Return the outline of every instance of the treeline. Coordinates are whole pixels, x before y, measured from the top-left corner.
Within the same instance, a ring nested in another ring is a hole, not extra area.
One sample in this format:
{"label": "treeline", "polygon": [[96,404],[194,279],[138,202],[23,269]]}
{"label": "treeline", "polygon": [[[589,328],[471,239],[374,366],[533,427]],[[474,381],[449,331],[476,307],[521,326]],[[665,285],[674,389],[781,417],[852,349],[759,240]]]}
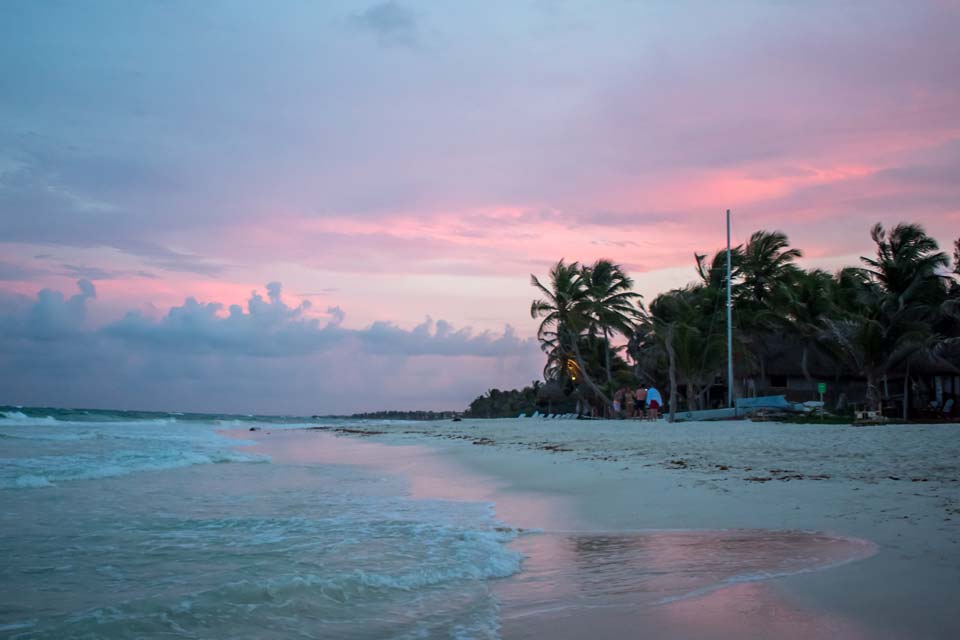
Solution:
{"label": "treeline", "polygon": [[543,414],[564,413],[576,412],[576,398],[555,381],[549,381],[545,384],[539,381],[533,381],[530,385],[518,390],[507,390],[491,389],[471,402],[463,417],[470,418],[499,418],[516,417],[522,414],[529,416],[536,412]]}
{"label": "treeline", "polygon": [[[862,401],[876,411],[891,397],[890,379],[895,373],[903,383],[903,411],[906,416],[911,376],[933,369],[960,374],[960,239],[954,243],[953,261],[918,224],[901,224],[889,230],[878,224],[870,232],[875,255],[834,273],[800,268],[795,261],[803,255],[782,232],[756,231],[747,243],[730,250],[734,345],[736,368],[734,383],[738,395],[749,395],[762,387],[772,365],[788,357],[813,390],[817,383],[810,371],[810,361],[826,362],[835,375],[859,379],[865,391]],[[532,275],[530,279],[540,295],[531,305],[531,316],[542,320],[537,334],[547,358],[543,378],[568,400],[608,411],[614,391],[647,382],[667,390],[669,411],[708,408],[713,388],[726,385],[726,318],[727,251],[695,255],[695,283],[660,294],[645,308],[622,267],[604,259],[588,265],[558,261],[545,283]],[[537,393],[529,389],[507,392],[492,390],[471,404],[470,413],[515,415],[538,404]]]}
{"label": "treeline", "polygon": [[315,418],[338,418],[359,419],[382,420],[414,420],[419,421],[442,420],[447,420],[461,416],[460,412],[452,411],[436,411],[416,410],[412,411],[394,410],[385,410],[381,411],[358,413],[352,414],[348,416],[312,416]]}

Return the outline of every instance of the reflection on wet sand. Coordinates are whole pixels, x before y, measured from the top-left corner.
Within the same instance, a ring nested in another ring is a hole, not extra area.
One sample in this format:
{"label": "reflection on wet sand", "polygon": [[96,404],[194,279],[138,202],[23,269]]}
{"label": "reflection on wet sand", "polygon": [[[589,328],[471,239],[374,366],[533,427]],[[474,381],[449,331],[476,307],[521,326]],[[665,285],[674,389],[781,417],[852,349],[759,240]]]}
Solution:
{"label": "reflection on wet sand", "polygon": [[626,637],[703,638],[751,637],[806,638],[813,636],[857,639],[867,636],[851,622],[822,613],[802,610],[781,599],[764,579],[819,569],[868,556],[875,550],[869,542],[805,532],[747,531],[654,531],[631,533],[552,533],[525,536],[513,544],[528,556],[522,573],[498,584],[495,589],[501,599],[504,638],[561,637],[621,638]]}
{"label": "reflection on wet sand", "polygon": [[274,433],[251,449],[288,463],[316,463],[360,465],[406,481],[412,498],[495,502],[497,517],[512,526],[546,530],[521,536],[510,544],[527,556],[520,574],[492,583],[500,604],[503,639],[537,638],[682,638],[686,639],[769,638],[788,640],[826,637],[853,640],[882,637],[874,628],[868,632],[856,622],[827,612],[804,609],[787,599],[768,578],[820,569],[869,556],[876,551],[871,542],[809,532],[761,530],[589,532],[560,531],[571,519],[565,501],[557,497],[513,490],[488,476],[469,473],[431,448],[413,445],[393,446],[318,432]]}

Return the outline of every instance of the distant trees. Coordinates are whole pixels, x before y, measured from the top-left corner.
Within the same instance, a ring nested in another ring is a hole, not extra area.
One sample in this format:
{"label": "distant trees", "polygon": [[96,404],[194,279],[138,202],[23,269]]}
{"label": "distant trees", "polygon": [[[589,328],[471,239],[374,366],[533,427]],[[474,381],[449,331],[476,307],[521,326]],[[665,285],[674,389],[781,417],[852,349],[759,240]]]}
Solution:
{"label": "distant trees", "polygon": [[464,416],[470,418],[493,418],[516,417],[521,414],[530,415],[538,411],[544,414],[574,411],[575,403],[556,382],[543,383],[535,380],[531,385],[519,390],[507,390],[491,389],[471,402]]}

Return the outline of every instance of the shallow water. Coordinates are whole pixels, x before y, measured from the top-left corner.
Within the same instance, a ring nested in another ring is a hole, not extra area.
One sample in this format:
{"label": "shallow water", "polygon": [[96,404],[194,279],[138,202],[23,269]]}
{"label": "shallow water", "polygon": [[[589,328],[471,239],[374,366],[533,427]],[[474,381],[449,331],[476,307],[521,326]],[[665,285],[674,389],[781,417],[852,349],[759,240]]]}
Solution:
{"label": "shallow water", "polygon": [[[502,494],[487,480],[470,476],[421,447],[389,446],[313,432],[280,432],[292,421],[258,422],[265,431],[251,433],[224,419],[149,415],[57,420],[8,412],[0,422],[0,558],[0,636],[15,638],[464,638],[539,637],[545,621],[553,624],[552,638],[599,614],[603,620],[660,616],[674,606],[730,586],[818,569],[870,555],[869,543],[804,532],[736,531],[519,531],[498,520],[493,498]],[[504,513],[525,514],[525,526],[540,519],[550,500],[513,496]],[[222,427],[234,427],[228,439]]]}
{"label": "shallow water", "polygon": [[0,490],[0,558],[0,634],[15,638],[126,638],[163,636],[217,638],[304,637],[380,638],[385,637],[497,637],[498,605],[488,580],[517,572],[522,556],[503,545],[517,534],[495,521],[490,503],[411,499],[404,479],[342,464],[309,465],[272,463],[265,456],[235,451],[240,442],[217,435],[218,425],[180,422],[101,423],[41,422],[13,418],[0,423],[5,448],[0,468],[4,489]]}

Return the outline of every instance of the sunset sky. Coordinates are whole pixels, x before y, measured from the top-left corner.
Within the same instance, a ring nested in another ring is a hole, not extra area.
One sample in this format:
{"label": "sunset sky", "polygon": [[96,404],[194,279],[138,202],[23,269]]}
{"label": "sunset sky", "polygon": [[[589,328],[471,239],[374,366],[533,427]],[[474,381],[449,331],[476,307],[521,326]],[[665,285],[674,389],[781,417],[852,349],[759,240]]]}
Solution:
{"label": "sunset sky", "polygon": [[531,272],[542,276],[559,257],[588,262],[604,256],[625,264],[646,298],[691,280],[693,252],[718,250],[724,241],[723,210],[733,209],[735,242],[759,228],[783,230],[806,253],[805,264],[836,268],[870,252],[869,227],[875,222],[919,221],[946,247],[960,232],[960,1],[526,2],[101,1],[79,2],[8,0],[0,4],[0,403],[69,406],[310,414],[393,408],[459,409],[487,388],[520,386],[539,376],[543,361],[529,314]]}

